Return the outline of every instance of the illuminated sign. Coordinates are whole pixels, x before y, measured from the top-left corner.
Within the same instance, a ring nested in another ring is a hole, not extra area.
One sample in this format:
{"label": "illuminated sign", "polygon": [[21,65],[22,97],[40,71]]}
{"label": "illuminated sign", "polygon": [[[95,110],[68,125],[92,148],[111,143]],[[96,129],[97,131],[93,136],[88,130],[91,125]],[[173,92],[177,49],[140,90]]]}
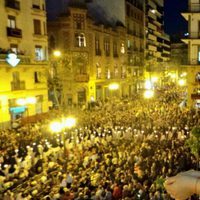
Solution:
{"label": "illuminated sign", "polygon": [[13,67],[17,66],[20,61],[20,59],[16,57],[18,56],[14,53],[9,53],[6,59],[7,63]]}
{"label": "illuminated sign", "polygon": [[20,113],[25,112],[26,108],[25,106],[21,106],[19,107],[12,107],[10,108],[10,112],[15,113]]}

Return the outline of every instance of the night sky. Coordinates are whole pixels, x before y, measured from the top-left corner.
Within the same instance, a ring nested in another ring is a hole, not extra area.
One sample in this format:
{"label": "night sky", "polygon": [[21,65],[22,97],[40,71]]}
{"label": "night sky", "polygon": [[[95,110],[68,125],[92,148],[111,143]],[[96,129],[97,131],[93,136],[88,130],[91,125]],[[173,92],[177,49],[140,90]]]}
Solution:
{"label": "night sky", "polygon": [[[181,12],[187,9],[188,0],[164,0],[165,4],[164,9],[165,16],[164,14],[164,21],[165,25],[164,28],[166,33],[172,36],[175,35],[183,35],[183,33],[187,32],[187,23],[185,19],[181,16]],[[49,11],[49,17],[50,19],[51,17],[50,16],[54,16],[58,10],[60,10],[62,6],[58,4],[58,2],[54,0],[47,0],[48,2],[47,7]],[[61,2],[63,1],[68,2],[68,0],[58,0]]]}
{"label": "night sky", "polygon": [[166,33],[172,36],[173,35],[179,34],[181,35],[185,32],[187,32],[187,21],[182,17],[181,12],[188,9],[187,8],[188,4],[188,0],[165,0],[165,6],[164,8],[165,16],[164,18],[165,24],[164,28]]}

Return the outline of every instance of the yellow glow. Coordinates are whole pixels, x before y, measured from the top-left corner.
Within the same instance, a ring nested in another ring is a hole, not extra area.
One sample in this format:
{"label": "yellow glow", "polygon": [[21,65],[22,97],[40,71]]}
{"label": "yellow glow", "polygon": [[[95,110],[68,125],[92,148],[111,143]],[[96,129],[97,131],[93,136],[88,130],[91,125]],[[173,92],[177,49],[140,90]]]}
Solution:
{"label": "yellow glow", "polygon": [[180,76],[181,77],[185,77],[187,74],[187,72],[183,72]]}
{"label": "yellow glow", "polygon": [[23,106],[24,105],[31,104],[35,104],[36,102],[36,98],[34,97],[30,97],[26,98],[21,98],[16,100],[16,104],[19,105]]}
{"label": "yellow glow", "polygon": [[34,97],[30,97],[26,99],[26,103],[29,104],[35,104],[36,102],[36,98]]}
{"label": "yellow glow", "polygon": [[64,127],[69,128],[73,127],[73,125],[74,127],[76,123],[76,119],[73,117],[69,117],[65,119],[64,120]]}
{"label": "yellow glow", "polygon": [[53,53],[54,56],[56,57],[60,57],[61,56],[61,52],[59,50],[55,50]]}
{"label": "yellow glow", "polygon": [[119,84],[117,83],[111,83],[111,85],[110,83],[108,87],[109,89],[110,90],[115,90],[119,89]]}
{"label": "yellow glow", "polygon": [[152,77],[152,82],[157,82],[158,81],[158,77]]}
{"label": "yellow glow", "polygon": [[186,83],[187,82],[183,79],[180,79],[178,82],[178,83],[180,86],[184,86]]}
{"label": "yellow glow", "polygon": [[176,77],[176,74],[174,73],[170,73],[170,77],[173,79],[177,78]]}
{"label": "yellow glow", "polygon": [[145,89],[149,90],[150,89],[152,88],[152,84],[150,80],[146,80],[145,83]]}
{"label": "yellow glow", "polygon": [[26,105],[26,100],[22,98],[21,99],[17,99],[16,101],[17,105],[22,105],[20,106],[25,105]]}
{"label": "yellow glow", "polygon": [[63,127],[61,123],[59,122],[52,122],[50,125],[50,130],[53,132],[60,132],[61,131]]}
{"label": "yellow glow", "polygon": [[154,91],[152,90],[146,90],[144,93],[144,98],[148,99],[153,97],[154,95]]}

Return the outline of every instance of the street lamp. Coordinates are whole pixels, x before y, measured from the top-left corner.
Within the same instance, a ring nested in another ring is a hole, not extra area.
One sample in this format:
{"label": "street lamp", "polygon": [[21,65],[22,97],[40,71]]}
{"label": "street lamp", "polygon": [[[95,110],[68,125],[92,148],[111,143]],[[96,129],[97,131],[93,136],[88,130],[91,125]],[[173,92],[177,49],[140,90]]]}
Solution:
{"label": "street lamp", "polygon": [[[66,129],[70,129],[76,125],[76,120],[75,118],[70,116],[70,117],[60,119],[62,120],[60,121],[56,121],[52,122],[49,126],[50,130],[55,133],[61,133],[61,135],[62,139],[61,138],[60,141],[62,140],[63,144],[64,149],[63,154],[64,157],[66,154],[66,139],[64,133]],[[64,166],[66,169],[66,160],[65,158]]]}
{"label": "street lamp", "polygon": [[144,98],[149,99],[153,97],[154,95],[154,91],[152,90],[146,90],[144,93]]}
{"label": "street lamp", "polygon": [[184,79],[179,79],[178,82],[179,86],[185,86],[186,82],[186,80]]}
{"label": "street lamp", "polygon": [[61,56],[61,52],[59,50],[55,50],[53,53],[54,56],[56,57],[60,57]]}
{"label": "street lamp", "polygon": [[[112,90],[113,91],[115,91],[119,89],[119,84],[117,83],[112,83],[108,85],[108,88],[111,92],[111,94],[112,94]],[[111,95],[112,96],[114,95]]]}

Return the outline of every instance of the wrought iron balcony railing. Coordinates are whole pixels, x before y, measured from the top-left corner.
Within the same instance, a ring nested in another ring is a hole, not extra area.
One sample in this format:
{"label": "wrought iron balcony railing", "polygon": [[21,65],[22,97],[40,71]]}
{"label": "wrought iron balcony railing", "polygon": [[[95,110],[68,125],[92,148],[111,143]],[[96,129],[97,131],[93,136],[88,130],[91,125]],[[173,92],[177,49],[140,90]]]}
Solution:
{"label": "wrought iron balcony railing", "polygon": [[19,38],[22,38],[22,30],[17,28],[13,28],[7,27],[7,36]]}

